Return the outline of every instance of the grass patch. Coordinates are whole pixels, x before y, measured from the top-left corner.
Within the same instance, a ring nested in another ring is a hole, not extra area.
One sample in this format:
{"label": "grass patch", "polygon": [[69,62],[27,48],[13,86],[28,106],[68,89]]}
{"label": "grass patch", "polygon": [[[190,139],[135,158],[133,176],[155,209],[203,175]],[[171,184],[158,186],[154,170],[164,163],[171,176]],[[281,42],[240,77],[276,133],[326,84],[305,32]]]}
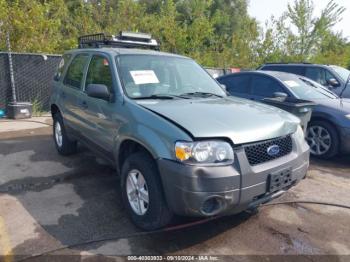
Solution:
{"label": "grass patch", "polygon": [[32,116],[36,117],[44,115],[46,112],[44,111],[42,103],[37,99],[33,99],[35,100],[32,103]]}

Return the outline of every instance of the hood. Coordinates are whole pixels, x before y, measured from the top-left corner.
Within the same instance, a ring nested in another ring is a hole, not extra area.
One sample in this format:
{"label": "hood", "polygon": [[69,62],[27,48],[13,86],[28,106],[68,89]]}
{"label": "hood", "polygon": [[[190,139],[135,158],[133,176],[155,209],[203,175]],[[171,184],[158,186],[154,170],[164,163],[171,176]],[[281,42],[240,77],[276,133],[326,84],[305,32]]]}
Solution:
{"label": "hood", "polygon": [[180,126],[188,132],[195,138],[229,138],[235,144],[242,144],[271,139],[287,135],[295,132],[300,121],[298,118],[282,110],[273,107],[243,99],[228,97],[226,98],[178,100],[141,100],[137,101],[138,104],[166,118]]}
{"label": "hood", "polygon": [[323,99],[315,100],[316,103],[322,106],[326,106],[327,107],[345,114],[350,114],[350,99],[342,98],[344,99]]}

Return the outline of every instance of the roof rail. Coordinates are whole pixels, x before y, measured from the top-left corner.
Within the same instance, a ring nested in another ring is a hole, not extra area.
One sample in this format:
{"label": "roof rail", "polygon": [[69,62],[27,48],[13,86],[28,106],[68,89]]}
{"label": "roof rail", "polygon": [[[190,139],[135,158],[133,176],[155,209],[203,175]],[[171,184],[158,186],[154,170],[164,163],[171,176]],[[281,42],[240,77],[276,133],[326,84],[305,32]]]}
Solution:
{"label": "roof rail", "polygon": [[159,50],[159,45],[157,41],[149,34],[128,32],[120,32],[118,36],[111,35],[107,35],[103,33],[99,33],[95,34],[81,36],[78,38],[79,48],[93,48],[110,47],[133,48],[139,48],[146,49]]}

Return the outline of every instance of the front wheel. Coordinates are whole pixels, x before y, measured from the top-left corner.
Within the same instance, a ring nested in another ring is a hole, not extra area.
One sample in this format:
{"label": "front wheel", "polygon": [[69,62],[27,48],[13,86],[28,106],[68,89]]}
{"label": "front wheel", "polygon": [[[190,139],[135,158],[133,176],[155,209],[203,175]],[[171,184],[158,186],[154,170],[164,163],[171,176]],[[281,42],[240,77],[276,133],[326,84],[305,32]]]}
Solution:
{"label": "front wheel", "polygon": [[307,131],[306,139],[310,147],[310,151],[313,156],[324,159],[329,159],[333,157],[338,154],[339,148],[339,138],[336,129],[330,124],[326,122],[322,121],[314,121],[309,124]]}
{"label": "front wheel", "polygon": [[63,122],[62,117],[59,113],[58,113],[54,115],[53,120],[53,136],[57,151],[62,155],[66,156],[69,155],[76,153],[77,149],[77,142],[75,141],[70,140],[70,139],[67,135]]}
{"label": "front wheel", "polygon": [[142,152],[136,153],[128,157],[122,168],[121,177],[121,184],[123,200],[124,204],[127,209],[133,223],[137,226],[145,230],[154,230],[166,226],[171,220],[172,214],[167,205],[164,196],[162,186],[156,165],[153,159],[145,153]]}

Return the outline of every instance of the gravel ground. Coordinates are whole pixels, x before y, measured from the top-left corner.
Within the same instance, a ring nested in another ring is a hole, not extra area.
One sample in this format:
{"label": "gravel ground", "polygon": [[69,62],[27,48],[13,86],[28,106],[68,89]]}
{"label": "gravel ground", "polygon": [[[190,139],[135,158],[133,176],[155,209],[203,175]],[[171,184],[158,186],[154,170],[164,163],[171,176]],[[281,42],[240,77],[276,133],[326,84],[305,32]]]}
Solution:
{"label": "gravel ground", "polygon": [[[89,258],[95,258],[107,260],[106,256],[144,255],[206,255],[219,256],[219,260],[230,260],[245,261],[273,259],[279,262],[281,258],[275,255],[302,255],[299,259],[319,261],[350,261],[350,210],[336,208],[303,204],[262,207],[258,214],[242,214],[222,218],[186,229],[130,238],[126,236],[140,231],[131,224],[121,203],[118,177],[112,169],[86,149],[80,148],[78,154],[70,157],[62,157],[57,154],[51,136],[51,127],[41,127],[36,129],[0,133],[0,255],[10,255],[2,259],[7,262],[18,261],[28,256],[41,253],[65,246],[97,239],[117,237],[117,240],[94,243],[61,250],[52,254],[61,255],[85,255]],[[332,202],[350,205],[350,156],[344,156],[331,161],[313,161],[307,178],[278,200],[312,200]],[[177,223],[189,222],[185,219],[178,219]],[[289,258],[295,260],[294,256],[284,257]],[[28,261],[37,261],[37,257]],[[73,261],[74,256],[68,260],[64,261]],[[47,261],[53,261],[51,256]]]}

